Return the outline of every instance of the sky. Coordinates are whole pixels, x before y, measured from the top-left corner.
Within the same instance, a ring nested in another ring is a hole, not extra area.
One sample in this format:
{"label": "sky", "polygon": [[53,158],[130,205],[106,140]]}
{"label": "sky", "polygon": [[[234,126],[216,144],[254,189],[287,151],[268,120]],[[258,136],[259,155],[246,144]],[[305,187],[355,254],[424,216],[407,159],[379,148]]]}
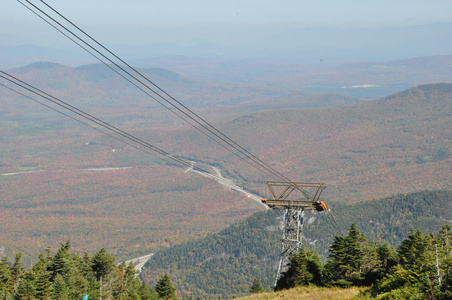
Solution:
{"label": "sky", "polygon": [[[400,27],[442,22],[452,22],[452,0],[381,0],[377,1],[359,0],[240,0],[217,1],[197,0],[88,0],[66,1],[47,0],[46,2],[87,31],[107,43],[117,43],[135,45],[167,42],[176,43],[186,43],[194,39],[206,39],[220,43],[244,33],[258,30],[264,34],[267,29],[282,29],[325,27],[330,28],[365,28]],[[12,44],[65,45],[61,36],[17,1],[9,1],[8,5],[0,11],[0,44],[7,45]],[[41,1],[29,0],[38,5]]]}

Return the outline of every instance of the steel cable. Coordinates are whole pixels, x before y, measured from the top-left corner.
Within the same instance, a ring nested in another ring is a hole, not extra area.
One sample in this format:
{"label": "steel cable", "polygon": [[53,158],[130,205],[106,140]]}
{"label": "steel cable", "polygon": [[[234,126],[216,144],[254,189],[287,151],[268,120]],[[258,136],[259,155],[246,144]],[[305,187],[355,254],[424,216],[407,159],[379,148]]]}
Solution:
{"label": "steel cable", "polygon": [[[160,98],[207,131],[207,133],[186,119],[145,91],[122,74],[110,66],[104,61],[63,32],[31,8],[19,0],[16,0],[20,3],[67,37],[72,41],[119,75],[131,83],[161,105],[172,112],[202,133],[207,136],[226,149],[245,161],[252,166],[269,175],[270,174],[281,179],[290,180],[267,164],[263,162],[244,148],[222,133],[212,125],[200,117],[187,107],[164,91],[138,71],[132,67],[109,50],[54,9],[43,1],[42,2],[70,24],[108,52],[134,72],[158,89],[183,108],[182,109],[140,80],[97,49],[81,38],[73,32],[32,3],[27,0],[25,1],[67,32],[96,52],[111,63],[120,70],[129,76],[137,82],[151,91]],[[221,141],[226,144],[237,152],[232,150],[220,142]],[[244,158],[250,159],[255,164],[252,164]],[[236,153],[239,152],[242,156]],[[184,111],[183,109],[187,110],[188,112]]]}

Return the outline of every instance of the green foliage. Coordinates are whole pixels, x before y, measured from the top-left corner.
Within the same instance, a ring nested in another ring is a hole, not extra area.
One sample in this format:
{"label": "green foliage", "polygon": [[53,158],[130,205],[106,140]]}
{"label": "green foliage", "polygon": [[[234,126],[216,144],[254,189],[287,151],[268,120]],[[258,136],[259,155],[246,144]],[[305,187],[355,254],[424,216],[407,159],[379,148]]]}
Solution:
{"label": "green foliage", "polygon": [[15,256],[14,264],[12,265],[11,270],[12,281],[13,285],[17,285],[18,282],[20,278],[20,276],[24,274],[24,268],[21,260],[22,256],[22,254],[21,253],[17,253]]}
{"label": "green foliage", "polygon": [[279,258],[280,245],[278,241],[280,234],[275,225],[278,214],[275,210],[268,212],[260,212],[217,233],[200,240],[194,240],[171,247],[155,254],[147,263],[141,275],[143,279],[153,284],[157,281],[158,275],[167,272],[173,280],[174,284],[183,296],[207,298],[216,298],[220,296],[227,299],[233,295],[241,295],[249,292],[251,278],[262,278],[262,284],[265,289],[270,288],[274,281],[275,267]]}
{"label": "green foliage", "polygon": [[139,291],[139,295],[141,298],[141,300],[157,300],[159,296],[157,292],[150,286],[142,282],[141,285],[138,290]]}
{"label": "green foliage", "polygon": [[418,288],[414,286],[404,286],[404,287],[397,289],[392,290],[388,292],[382,294],[376,297],[376,299],[381,300],[397,300],[401,299],[418,300],[425,300],[425,295],[419,292]]}
{"label": "green foliage", "polygon": [[364,246],[367,241],[365,237],[357,228],[356,224],[352,224],[349,230],[348,236],[344,237],[336,236],[333,243],[330,247],[329,263],[327,267],[331,274],[333,274],[333,280],[344,280],[353,284],[357,285],[361,282],[363,273],[361,271],[362,264],[364,263]]}
{"label": "green foliage", "polygon": [[48,270],[47,266],[49,261],[48,258],[41,254],[37,263],[33,266],[31,270],[34,277],[35,294],[34,296],[38,299],[50,299],[50,296],[52,288],[51,275],[51,271]]}
{"label": "green foliage", "polygon": [[364,280],[365,285],[370,285],[383,278],[397,262],[397,253],[395,249],[386,243],[382,244],[378,244],[375,246],[376,256],[375,268],[371,271],[365,274],[365,282]]}
{"label": "green foliage", "polygon": [[156,285],[155,290],[161,299],[166,300],[176,300],[177,298],[176,292],[176,288],[174,287],[170,278],[167,273],[166,275],[161,276]]}
{"label": "green foliage", "polygon": [[1,258],[0,261],[0,297],[1,299],[5,299],[10,296],[11,291],[13,288],[13,281],[11,272],[9,266],[9,262],[7,258]]}
{"label": "green foliage", "polygon": [[415,231],[412,229],[408,237],[403,240],[397,251],[400,265],[405,268],[416,269],[424,271],[433,260],[432,249],[431,237],[427,235],[424,235],[420,229]]}
{"label": "green foliage", "polygon": [[[443,224],[443,220],[452,220],[452,192],[448,190],[441,190],[437,191],[426,191],[395,195],[379,199],[352,204],[340,204],[331,201],[327,204],[331,211],[314,215],[312,224],[306,226],[305,235],[309,240],[317,240],[316,248],[322,257],[327,257],[329,247],[337,234],[346,235],[351,222],[356,223],[368,240],[386,243],[394,247],[398,246],[404,238],[410,234],[410,228],[421,228],[426,232],[438,232]],[[332,224],[328,219],[328,214],[332,214],[335,220]]]}
{"label": "green foliage", "polygon": [[316,252],[306,252],[304,246],[299,252],[294,254],[290,259],[289,267],[287,271],[282,274],[275,286],[275,291],[285,289],[312,284],[318,285],[322,285],[323,277],[323,267],[320,258]]}
{"label": "green foliage", "polygon": [[[204,240],[200,247],[195,241],[165,250],[172,256],[164,256],[160,253],[154,255],[158,260],[165,261],[168,265],[167,273],[159,278],[155,290],[136,279],[132,265],[114,265],[114,259],[104,248],[92,255],[86,254],[82,257],[70,251],[71,245],[69,241],[64,244],[52,255],[50,249],[40,255],[37,262],[28,272],[22,266],[20,254],[16,255],[14,263],[10,263],[6,258],[0,261],[0,291],[4,299],[58,299],[65,300],[80,299],[85,293],[94,298],[129,300],[151,299],[155,300],[159,298],[176,299],[176,290],[168,274],[184,275],[180,270],[189,266],[196,267],[197,269],[180,278],[177,285],[181,291],[191,291],[191,297],[203,294],[212,297],[214,289],[221,291],[225,286],[238,295],[241,287],[240,281],[225,280],[219,276],[232,274],[244,282],[245,292],[261,290],[262,286],[260,280],[255,280],[250,288],[250,278],[267,275],[260,268],[266,260],[275,266],[280,248],[276,248],[274,257],[270,259],[272,237],[276,240],[280,237],[273,224],[278,213],[271,211],[257,214],[248,219]],[[412,229],[395,250],[389,243],[380,244],[369,241],[357,224],[353,223],[345,236],[336,235],[329,248],[330,254],[327,261],[323,264],[318,253],[304,248],[290,258],[290,266],[278,283],[277,290],[302,285],[334,285],[344,287],[353,285],[370,286],[372,295],[380,299],[450,299],[452,282],[452,231],[449,225],[442,226],[436,236]],[[272,281],[275,270],[271,268],[266,279]],[[198,290],[190,283],[194,281],[201,283]],[[146,267],[152,266],[152,259]],[[145,271],[144,276],[151,274]],[[158,272],[163,269],[155,268]]]}
{"label": "green foliage", "polygon": [[437,236],[423,234],[421,230],[411,230],[409,236],[403,240],[397,251],[397,258],[398,264],[392,267],[385,275],[382,279],[377,281],[373,288],[373,293],[380,299],[398,299],[397,297],[405,299],[449,299],[451,294],[450,283],[446,275],[450,270],[451,266],[450,257],[451,255],[450,225],[444,225]]}
{"label": "green foliage", "polygon": [[347,237],[335,236],[334,241],[331,245],[329,259],[326,267],[329,278],[330,284],[346,287],[352,285],[359,286],[368,285],[376,280],[381,272],[381,268],[386,269],[391,251],[388,246],[376,246],[368,241],[363,233],[357,229],[357,225],[353,223],[350,227]]}
{"label": "green foliage", "polygon": [[10,300],[36,299],[49,300],[80,300],[85,295],[89,295],[89,299],[96,299],[101,296],[105,299],[132,300],[157,300],[158,296],[150,286],[143,283],[136,277],[133,266],[114,265],[114,258],[103,249],[96,253],[92,257],[87,254],[82,257],[69,251],[71,246],[69,240],[56,251],[55,255],[51,255],[50,249],[46,249],[46,255],[40,254],[38,260],[29,271],[24,271],[21,262],[21,254],[16,255],[15,263],[10,265],[5,259],[0,262],[0,291],[1,299]]}
{"label": "green foliage", "polygon": [[[346,253],[338,251],[338,259],[350,260],[350,265],[338,266],[338,270],[343,270],[348,278],[336,277],[335,285],[346,287],[355,284],[368,286],[384,277],[398,262],[396,247],[409,235],[410,227],[421,228],[426,232],[437,232],[441,229],[442,219],[452,219],[452,209],[451,205],[452,191],[424,191],[350,205],[331,203],[334,218],[337,222],[337,226],[329,221],[328,213],[306,213],[305,218],[309,225],[304,227],[304,237],[309,241],[316,241],[315,245],[305,250],[312,254],[317,252],[325,263],[329,255],[328,250],[335,240],[335,233],[339,240],[346,242],[350,227],[350,222],[356,223],[356,227],[348,239],[348,245],[354,252]],[[273,288],[274,280],[281,249],[281,232],[278,228],[282,222],[277,211],[269,210],[254,215],[243,221],[235,223],[226,229],[202,239],[189,241],[158,252],[147,262],[142,274],[142,279],[154,285],[161,274],[168,272],[181,296],[190,297],[215,298],[219,296],[226,298],[236,295],[246,295],[249,291],[251,278],[259,278],[265,289]],[[324,285],[331,284],[333,275],[327,267],[322,270]],[[452,240],[450,233],[444,231],[442,240]],[[352,253],[362,258],[356,262],[351,257]],[[356,248],[360,244],[363,248]]]}
{"label": "green foliage", "polygon": [[92,261],[92,268],[97,279],[101,279],[100,278],[105,276],[109,273],[114,269],[114,264],[115,258],[107,253],[105,248],[103,248],[93,256]]}
{"label": "green foliage", "polygon": [[[378,299],[450,299],[451,293],[450,283],[451,261],[452,254],[451,249],[451,229],[449,225],[444,225],[437,236],[424,234],[421,230],[411,230],[410,234],[402,242],[396,251],[386,244],[370,246],[365,237],[357,228],[356,224],[352,224],[346,237],[336,236],[334,241],[330,248],[330,254],[329,259],[325,266],[325,273],[319,273],[323,278],[316,282],[312,281],[315,273],[308,269],[308,254],[303,250],[291,257],[289,270],[283,274],[276,286],[276,290],[284,289],[302,285],[314,284],[319,285],[323,284],[344,287],[349,287],[353,285],[371,286],[372,296]],[[321,270],[322,266],[320,260],[317,269]]]}
{"label": "green foliage", "polygon": [[262,285],[260,280],[257,278],[255,278],[252,283],[252,284],[250,288],[250,292],[251,294],[255,294],[265,292],[265,290]]}

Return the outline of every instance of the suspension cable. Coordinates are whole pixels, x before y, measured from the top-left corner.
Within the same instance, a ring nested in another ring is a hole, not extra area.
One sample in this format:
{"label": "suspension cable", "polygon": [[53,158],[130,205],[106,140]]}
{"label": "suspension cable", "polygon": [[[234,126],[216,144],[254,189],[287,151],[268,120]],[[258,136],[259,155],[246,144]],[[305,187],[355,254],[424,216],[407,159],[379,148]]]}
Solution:
{"label": "suspension cable", "polygon": [[[98,125],[137,144],[155,152],[163,156],[171,159],[187,167],[191,167],[194,165],[185,159],[179,158],[165,151],[146,142],[141,139],[130,134],[114,126],[95,117],[90,114],[71,105],[66,102],[55,97],[13,76],[5,72],[0,70],[0,77],[15,85],[40,97],[73,113]],[[10,90],[17,91],[10,88]],[[78,120],[72,117],[70,117],[73,119]],[[55,109],[55,110],[61,113],[61,112]],[[34,101],[40,103],[40,102],[33,100]],[[90,124],[89,126],[93,128]]]}
{"label": "suspension cable", "polygon": [[[173,100],[172,102],[150,87],[145,83],[119,65],[111,59],[67,28],[36,6],[27,0],[25,1],[67,32],[79,40],[112,64],[124,73],[146,88],[194,122],[208,132],[202,130],[169,107],[145,91],[135,83],[131,83],[131,79],[127,78],[117,70],[108,65],[106,62],[95,55],[59,29],[41,16],[31,8],[19,0],[16,0],[38,16],[78,45],[105,65],[138,88],[154,100],[167,109],[174,113],[196,129],[210,138],[220,145],[252,166],[267,174],[270,174],[276,177],[288,180],[286,177],[265,163],[222,133],[212,125],[203,119],[167,93],[139,72],[117,56],[78,27],[42,0],[43,3],[81,32],[110,53],[122,63],[141,77]],[[176,102],[179,106],[173,103]],[[225,146],[224,143],[230,147]],[[241,155],[236,152],[237,150]],[[245,160],[247,157],[249,160]],[[250,159],[253,163],[249,161]]]}
{"label": "suspension cable", "polygon": [[[156,84],[126,62],[71,21],[43,0],[39,0],[46,6],[89,39],[102,48],[98,49],[89,43],[46,13],[28,0],[24,0],[31,5],[34,9],[24,3],[20,0],[16,0],[21,4],[44,21],[54,28],[95,58],[148,96],[149,97],[205,135],[210,138],[216,143],[261,172],[289,182],[294,182],[267,164],[227,136],[193,111],[161,88]],[[126,66],[130,71],[121,66],[111,58],[106,56],[110,55]],[[104,49],[108,54],[102,54],[102,49]],[[146,90],[148,90],[162,100],[160,100]],[[312,195],[309,191],[302,189],[309,195]],[[141,80],[130,72],[136,73]],[[152,85],[154,88],[150,87],[146,82]],[[114,66],[109,65],[107,61],[111,63]],[[78,39],[81,43],[78,42],[74,39]],[[89,47],[92,51],[86,48]],[[82,43],[88,47],[83,46]],[[164,155],[171,155],[167,153]],[[37,12],[38,10],[42,15]],[[74,38],[70,37],[71,34]],[[93,51],[99,54],[93,53]]]}

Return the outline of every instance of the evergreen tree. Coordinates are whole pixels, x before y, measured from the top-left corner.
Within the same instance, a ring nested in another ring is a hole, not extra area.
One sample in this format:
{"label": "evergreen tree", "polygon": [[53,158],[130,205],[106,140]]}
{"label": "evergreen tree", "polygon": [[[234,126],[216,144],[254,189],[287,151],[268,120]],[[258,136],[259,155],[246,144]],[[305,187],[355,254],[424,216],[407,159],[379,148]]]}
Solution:
{"label": "evergreen tree", "polygon": [[90,299],[92,298],[97,299],[95,298],[100,298],[101,283],[97,280],[96,276],[92,268],[92,257],[86,253],[85,253],[83,257],[84,258],[80,258],[80,267],[79,272],[81,276],[85,279],[86,286],[85,293],[89,295]]}
{"label": "evergreen tree", "polygon": [[107,253],[105,248],[102,248],[99,252],[95,253],[95,254],[92,259],[92,269],[98,281],[101,277],[105,277],[108,273],[114,269],[115,265],[114,266],[115,257],[114,257]]}
{"label": "evergreen tree", "polygon": [[70,255],[68,252],[71,246],[69,241],[68,241],[63,246],[63,243],[54,256],[49,258],[49,264],[48,269],[51,273],[52,282],[54,279],[58,274],[63,275],[69,272],[70,268],[71,268],[70,263]]}
{"label": "evergreen tree", "polygon": [[36,299],[34,295],[36,294],[36,291],[34,283],[34,275],[31,273],[27,273],[23,276],[22,280],[20,280],[18,284],[17,289],[13,297],[14,300],[27,300]]}
{"label": "evergreen tree", "polygon": [[149,286],[144,285],[136,276],[133,264],[126,267],[123,263],[119,267],[114,264],[114,258],[103,249],[98,252],[91,258],[87,253],[82,258],[76,253],[69,253],[70,245],[69,240],[57,250],[56,254],[52,256],[49,249],[46,250],[46,255],[40,254],[37,262],[28,272],[24,272],[21,261],[21,254],[16,255],[16,261],[11,267],[6,259],[0,260],[0,300],[79,300],[85,295],[89,295],[89,299],[99,299],[102,294],[103,299],[128,300],[159,300],[158,294]]}
{"label": "evergreen tree", "polygon": [[24,268],[21,259],[22,255],[19,251],[19,253],[15,255],[15,260],[13,265],[12,266],[10,271],[11,271],[12,282],[14,286],[14,288],[16,288],[19,282],[20,278],[24,273]]}
{"label": "evergreen tree", "polygon": [[53,285],[53,294],[55,299],[80,299],[90,288],[88,278],[93,277],[88,274],[93,272],[91,271],[87,273],[86,270],[83,265],[84,263],[80,256],[74,253],[70,253],[69,251],[71,247],[69,240],[66,243],[61,245],[54,256],[48,256],[48,265],[47,269],[51,274],[50,280]]}
{"label": "evergreen tree", "polygon": [[429,236],[425,235],[419,230],[415,231],[412,229],[408,237],[403,240],[397,251],[398,253],[399,262],[401,266],[407,268],[424,269],[427,265],[431,264],[432,256],[430,238]]}
{"label": "evergreen tree", "polygon": [[385,244],[375,246],[376,257],[376,261],[375,268],[368,271],[365,275],[365,285],[369,286],[375,283],[383,278],[391,269],[393,267],[397,264],[397,253],[394,248],[389,245],[385,243]]}
{"label": "evergreen tree", "polygon": [[274,290],[278,290],[292,288],[296,286],[308,285],[309,284],[322,285],[322,266],[320,258],[316,252],[312,252],[310,253],[306,252],[303,246],[300,252],[296,253],[290,258],[288,270],[282,274],[277,283]]}
{"label": "evergreen tree", "polygon": [[250,293],[253,294],[264,292],[266,292],[265,291],[262,285],[260,280],[257,278],[255,278],[252,283],[251,287],[250,288]]}
{"label": "evergreen tree", "polygon": [[160,297],[159,296],[157,293],[151,286],[147,285],[143,282],[142,282],[140,287],[139,288],[139,294],[141,298],[141,300],[156,300]]}
{"label": "evergreen tree", "polygon": [[140,287],[140,283],[139,279],[135,276],[136,273],[132,264],[130,264],[126,267],[124,262],[118,268],[118,277],[114,284],[113,289],[113,295],[114,299],[118,299],[119,300],[123,299],[138,300],[140,299],[139,292]]}
{"label": "evergreen tree", "polygon": [[441,249],[449,250],[452,244],[452,230],[450,225],[448,223],[447,225],[443,225],[438,235],[437,240],[438,244]]}
{"label": "evergreen tree", "polygon": [[61,274],[57,274],[54,279],[53,282],[53,299],[68,300],[70,291],[68,286],[63,277]]}
{"label": "evergreen tree", "polygon": [[452,253],[449,253],[443,261],[442,269],[443,271],[442,277],[441,279],[440,294],[438,298],[446,300],[447,299],[452,299]]}
{"label": "evergreen tree", "polygon": [[290,258],[288,270],[282,274],[275,286],[275,290],[278,290],[292,288],[296,286],[299,286],[311,284],[322,285],[322,266],[320,258],[316,252],[308,253],[303,246],[300,252],[296,253]]}
{"label": "evergreen tree", "polygon": [[0,299],[7,299],[11,293],[13,289],[13,280],[12,275],[11,273],[8,259],[6,257],[0,259]]}
{"label": "evergreen tree", "polygon": [[171,281],[170,277],[166,274],[162,276],[159,279],[155,288],[155,290],[158,294],[160,298],[164,300],[173,299],[171,300],[177,299],[176,290]]}
{"label": "evergreen tree", "polygon": [[41,254],[40,253],[38,262],[33,266],[32,271],[34,279],[35,297],[40,300],[44,300],[51,299],[52,287],[51,276],[52,276],[51,272],[47,270],[48,259]]}
{"label": "evergreen tree", "polygon": [[404,239],[397,250],[398,258],[398,264],[389,271],[384,278],[379,281],[374,290],[380,299],[393,299],[397,296],[403,295],[407,299],[442,299],[440,298],[448,299],[447,290],[443,286],[439,287],[439,279],[437,278],[436,259],[436,249],[435,245],[441,240],[440,233],[437,238],[431,235],[425,235],[419,230],[415,231],[412,229],[408,237]]}
{"label": "evergreen tree", "polygon": [[439,276],[437,279],[438,284],[441,282],[440,290],[438,295],[438,299],[452,299],[452,230],[450,224],[446,225],[443,225],[437,237],[437,246],[436,250],[438,251],[439,259],[439,265],[440,269]]}
{"label": "evergreen tree", "polygon": [[377,263],[377,254],[374,248],[368,243],[364,234],[359,231],[356,224],[351,224],[347,237],[335,236],[334,240],[330,247],[330,251],[329,260],[326,266],[329,275],[333,285],[345,286],[358,285],[362,285],[366,284],[366,274],[375,270]]}

